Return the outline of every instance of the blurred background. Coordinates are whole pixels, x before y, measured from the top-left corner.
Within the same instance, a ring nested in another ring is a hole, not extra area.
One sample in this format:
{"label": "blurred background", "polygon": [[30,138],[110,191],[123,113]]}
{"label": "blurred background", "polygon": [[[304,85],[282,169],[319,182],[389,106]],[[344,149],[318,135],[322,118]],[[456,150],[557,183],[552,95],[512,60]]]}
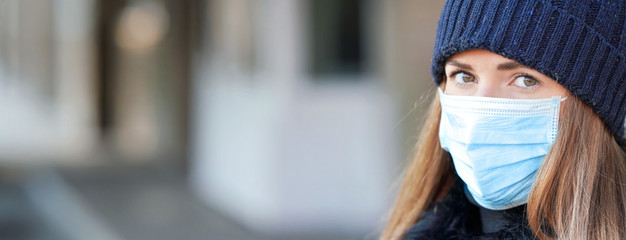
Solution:
{"label": "blurred background", "polygon": [[385,224],[387,210],[393,202],[398,177],[411,154],[424,109],[433,93],[429,70],[436,25],[444,1],[388,0],[0,0],[0,239],[102,240],[219,239],[376,239]]}

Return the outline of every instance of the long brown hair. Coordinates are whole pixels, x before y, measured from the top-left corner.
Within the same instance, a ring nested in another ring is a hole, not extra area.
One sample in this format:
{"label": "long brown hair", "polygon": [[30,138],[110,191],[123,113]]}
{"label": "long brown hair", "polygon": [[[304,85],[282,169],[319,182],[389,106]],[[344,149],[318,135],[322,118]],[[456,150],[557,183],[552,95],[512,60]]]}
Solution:
{"label": "long brown hair", "polygon": [[[532,230],[541,239],[626,239],[626,153],[617,143],[598,115],[586,104],[571,95],[563,104],[559,124],[559,132],[539,171],[527,204],[527,217]],[[452,182],[453,171],[450,155],[440,147],[438,135],[441,110],[438,96],[435,96],[429,109],[426,121],[414,150],[414,156],[405,173],[402,185],[381,239],[400,239],[409,227],[419,220],[420,214],[436,201],[447,193]]]}

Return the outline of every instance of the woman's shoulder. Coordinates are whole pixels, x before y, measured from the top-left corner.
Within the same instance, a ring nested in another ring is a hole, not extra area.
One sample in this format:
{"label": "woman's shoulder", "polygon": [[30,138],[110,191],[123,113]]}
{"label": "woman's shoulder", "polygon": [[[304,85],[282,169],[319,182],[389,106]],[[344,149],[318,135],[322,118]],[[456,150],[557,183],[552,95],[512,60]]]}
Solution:
{"label": "woman's shoulder", "polygon": [[420,215],[420,220],[409,228],[405,234],[404,239],[491,239],[537,239],[528,226],[522,207],[510,210],[506,212],[507,217],[511,219],[510,224],[506,224],[502,229],[494,233],[484,234],[482,228],[479,208],[470,202],[466,197],[464,191],[465,185],[459,180],[446,196],[434,204]]}
{"label": "woman's shoulder", "polygon": [[[468,235],[467,231],[472,232],[480,227],[477,209],[472,209],[467,199],[464,195],[464,185],[461,180],[457,180],[446,196],[445,196],[422,213],[419,218],[420,220],[410,227],[405,234],[405,239],[448,239],[461,236],[458,235]],[[478,223],[478,226],[468,226],[468,218],[476,218],[474,223]]]}

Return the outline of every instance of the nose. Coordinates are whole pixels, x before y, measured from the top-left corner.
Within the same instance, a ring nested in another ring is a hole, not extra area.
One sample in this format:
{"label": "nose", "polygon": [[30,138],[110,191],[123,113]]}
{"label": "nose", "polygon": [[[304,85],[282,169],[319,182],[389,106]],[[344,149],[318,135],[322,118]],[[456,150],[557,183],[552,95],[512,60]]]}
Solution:
{"label": "nose", "polygon": [[505,98],[507,97],[505,92],[500,83],[502,81],[498,81],[498,79],[492,78],[486,78],[488,79],[483,78],[479,83],[477,87],[479,88],[475,91],[475,92],[474,96],[485,97],[501,98]]}

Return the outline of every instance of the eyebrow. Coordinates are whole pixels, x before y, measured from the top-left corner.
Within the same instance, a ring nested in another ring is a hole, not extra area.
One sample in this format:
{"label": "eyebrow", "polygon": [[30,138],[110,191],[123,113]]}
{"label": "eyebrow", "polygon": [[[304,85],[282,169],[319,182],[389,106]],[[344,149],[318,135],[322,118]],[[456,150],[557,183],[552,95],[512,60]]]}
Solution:
{"label": "eyebrow", "polygon": [[[500,64],[497,66],[497,70],[511,70],[523,67],[525,66],[515,61],[511,61],[504,63]],[[471,65],[459,62],[455,60],[449,60],[447,64],[449,64],[465,70],[473,70],[472,66]]]}
{"label": "eyebrow", "polygon": [[449,60],[448,63],[449,64],[457,67],[462,69],[469,70],[473,70],[473,69],[470,65],[459,62],[455,60]]}
{"label": "eyebrow", "polygon": [[522,67],[523,67],[523,65],[517,62],[512,61],[510,62],[500,64],[497,66],[497,70],[511,70],[516,69]]}

